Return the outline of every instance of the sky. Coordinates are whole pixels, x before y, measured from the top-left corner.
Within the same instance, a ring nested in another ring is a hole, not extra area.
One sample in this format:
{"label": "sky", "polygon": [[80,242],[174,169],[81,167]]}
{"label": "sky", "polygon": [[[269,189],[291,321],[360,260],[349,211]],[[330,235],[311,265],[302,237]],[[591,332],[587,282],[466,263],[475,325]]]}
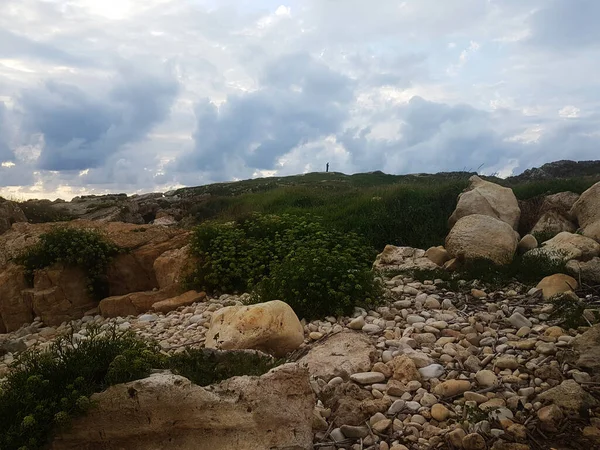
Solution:
{"label": "sky", "polygon": [[35,198],[68,199],[82,194],[162,192],[178,187],[258,177],[323,171],[328,161],[331,171],[350,173],[376,171],[398,174],[463,170],[506,176],[559,159],[588,160],[600,157],[600,0],[155,0],[1,0],[0,5],[0,195],[17,199]]}

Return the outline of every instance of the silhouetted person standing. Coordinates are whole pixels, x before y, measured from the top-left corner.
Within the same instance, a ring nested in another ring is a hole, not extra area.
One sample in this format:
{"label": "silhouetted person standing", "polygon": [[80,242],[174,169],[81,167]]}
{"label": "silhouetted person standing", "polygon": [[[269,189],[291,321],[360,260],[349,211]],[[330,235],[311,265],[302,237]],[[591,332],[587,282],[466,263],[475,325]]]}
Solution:
{"label": "silhouetted person standing", "polygon": [[330,171],[329,170],[329,163],[326,163],[326,172]]}

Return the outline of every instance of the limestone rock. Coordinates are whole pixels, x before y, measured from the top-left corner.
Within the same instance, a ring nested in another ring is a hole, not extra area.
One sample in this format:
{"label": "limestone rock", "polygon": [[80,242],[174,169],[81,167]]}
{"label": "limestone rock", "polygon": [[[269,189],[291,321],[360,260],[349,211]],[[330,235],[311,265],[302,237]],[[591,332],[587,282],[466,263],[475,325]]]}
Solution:
{"label": "limestone rock", "polygon": [[538,247],[538,243],[536,238],[531,234],[527,234],[519,241],[518,245],[518,249],[519,253],[525,253],[530,250],[534,249]]}
{"label": "limestone rock", "polygon": [[555,235],[561,232],[568,232],[572,233],[577,230],[577,226],[571,221],[556,211],[550,210],[542,214],[532,229],[530,233],[550,233]]}
{"label": "limestone rock", "polygon": [[398,247],[391,245],[386,245],[382,253],[377,256],[373,266],[375,269],[383,271],[397,271],[424,270],[434,270],[438,268],[438,265],[425,256],[425,251],[420,249],[415,249],[411,247]]}
{"label": "limestone rock", "polygon": [[169,374],[159,374],[137,381],[113,386],[101,393],[91,396],[96,405],[85,416],[75,419],[69,429],[55,438],[51,448],[55,450],[115,450],[119,449],[140,450],[164,448],[186,450],[209,448],[214,450],[240,448],[251,450],[274,449],[309,449],[312,444],[312,417],[315,400],[308,379],[307,371],[289,363],[259,377],[236,377],[207,388],[195,385],[185,378]]}
{"label": "limestone rock", "polygon": [[600,368],[600,324],[596,324],[590,328],[581,335],[574,339],[572,343],[572,347],[577,356],[576,365],[582,367],[593,370],[596,373]]}
{"label": "limestone rock", "polygon": [[581,411],[591,408],[597,405],[597,401],[575,381],[570,379],[563,381],[560,385],[542,393],[537,397],[541,401],[547,401],[552,403],[559,407],[564,411],[573,414],[577,414]]}
{"label": "limestone rock", "polygon": [[18,204],[12,201],[6,200],[0,196],[0,234],[2,234],[10,229],[14,223],[21,222],[27,222],[27,219]]}
{"label": "limestone rock", "polygon": [[159,289],[165,289],[174,287],[178,288],[197,262],[197,258],[193,257],[189,254],[190,246],[187,245],[183,247],[167,251],[158,256],[154,262],[153,266]]}
{"label": "limestone rock", "polygon": [[136,292],[120,296],[114,296],[106,298],[100,301],[99,306],[99,310],[101,315],[108,318],[115,317],[125,317],[131,315],[137,315],[145,312],[151,310],[153,305],[170,297],[170,293],[163,291],[146,291],[144,292]]}
{"label": "limestone rock", "polygon": [[466,260],[487,259],[499,265],[511,263],[518,244],[518,234],[506,223],[492,217],[479,214],[472,214],[461,219],[456,223],[446,238],[446,248],[451,256]]}
{"label": "limestone rock", "polygon": [[542,407],[537,413],[538,417],[540,421],[540,425],[542,429],[547,431],[554,432],[558,431],[558,426],[563,418],[564,417],[560,408],[554,404],[548,406]]}
{"label": "limestone rock", "polygon": [[393,370],[392,379],[405,383],[416,380],[417,381],[421,381],[421,376],[414,362],[411,358],[406,355],[400,355],[391,360],[386,364]]}
{"label": "limestone rock", "polygon": [[578,282],[571,276],[563,274],[553,274],[542,279],[535,288],[542,290],[544,299],[548,299],[556,295],[564,293],[569,291],[573,291],[578,288]]}
{"label": "limestone rock", "polygon": [[301,358],[298,362],[303,365],[306,365],[311,376],[314,376],[328,381],[335,377],[340,377],[347,380],[349,376],[355,373],[369,371],[376,357],[375,348],[371,339],[366,335],[362,333],[348,332],[342,332],[330,336],[313,346],[306,355]]}
{"label": "limestone rock", "polygon": [[10,263],[4,270],[0,269],[0,333],[14,331],[20,328],[23,324],[32,322],[34,317],[33,306],[30,298],[24,299],[22,292],[27,287],[25,281],[24,268]]}
{"label": "limestone rock", "polygon": [[595,240],[595,241],[600,243],[600,220],[598,220],[588,225],[584,228],[583,229],[582,234],[585,236]]}
{"label": "limestone rock", "polygon": [[194,303],[201,301],[206,298],[206,292],[201,292],[199,293],[193,290],[184,293],[178,296],[163,300],[157,302],[152,305],[152,309],[157,312],[166,313],[174,310],[182,306],[188,306]]}
{"label": "limestone rock", "polygon": [[231,306],[223,308],[214,313],[206,337],[206,348],[218,348],[226,350],[237,349],[254,349],[261,350],[276,356],[283,356],[297,348],[304,341],[304,330],[296,315],[290,306],[280,300],[246,306]]}
{"label": "limestone rock", "polygon": [[573,216],[577,218],[578,223],[581,228],[585,228],[589,225],[600,220],[600,181],[584,192],[574,204],[570,212]]}
{"label": "limestone rock", "polygon": [[425,252],[425,256],[437,265],[441,267],[449,260],[451,259],[446,249],[442,245],[437,247],[431,247]]}
{"label": "limestone rock", "polygon": [[466,380],[456,380],[452,379],[443,382],[439,384],[434,388],[433,393],[442,397],[452,397],[463,393],[470,390],[471,386],[470,382]]}
{"label": "limestone rock", "polygon": [[600,284],[600,257],[595,257],[590,260],[585,262],[574,260],[569,261],[566,265],[566,268],[568,272],[574,275],[578,278],[581,277],[582,280],[596,284]]}
{"label": "limestone rock", "polygon": [[533,255],[543,255],[552,258],[567,261],[574,259],[579,260],[586,261],[600,255],[600,244],[588,237],[567,232],[562,232],[551,239],[543,243],[541,247],[533,250],[527,253]]}
{"label": "limestone rock", "polygon": [[516,230],[518,226],[521,212],[516,197],[511,189],[483,180],[475,175],[470,178],[470,184],[467,191],[460,194],[459,197],[457,207],[449,219],[449,226],[452,227],[462,218],[473,214],[489,216],[504,222],[508,224],[512,229]]}

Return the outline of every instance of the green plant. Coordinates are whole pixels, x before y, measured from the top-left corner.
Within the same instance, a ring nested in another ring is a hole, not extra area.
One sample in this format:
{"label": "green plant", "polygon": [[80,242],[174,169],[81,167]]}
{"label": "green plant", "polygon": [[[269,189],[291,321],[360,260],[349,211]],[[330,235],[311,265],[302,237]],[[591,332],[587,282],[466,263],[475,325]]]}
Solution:
{"label": "green plant", "polygon": [[253,352],[238,351],[234,352],[218,352],[207,349],[186,349],[185,351],[173,355],[168,359],[167,366],[173,373],[186,377],[196,384],[203,386],[215,383],[236,376],[244,375],[259,376],[281,363],[268,356]]}
{"label": "green plant", "polygon": [[314,216],[276,215],[261,215],[253,214],[229,223],[205,223],[196,228],[191,243],[191,251],[200,261],[197,268],[187,280],[188,287],[201,289],[211,292],[237,292],[254,290],[252,301],[264,301],[276,298],[287,302],[303,317],[314,317],[322,313],[326,315],[351,311],[353,306],[359,304],[372,305],[380,294],[379,286],[371,267],[376,252],[363,243],[357,235],[330,229]]}
{"label": "green plant", "polygon": [[67,425],[72,418],[85,413],[91,405],[90,396],[112,384],[121,383],[148,376],[150,368],[163,365],[159,351],[154,345],[141,340],[131,333],[118,331],[114,328],[103,331],[96,327],[88,327],[85,339],[76,339],[73,334],[59,337],[47,351],[35,349],[20,354],[0,387],[0,449],[25,448],[29,450],[44,448],[56,430]]}
{"label": "green plant", "polygon": [[539,245],[551,239],[556,236],[557,233],[550,230],[542,230],[544,231],[540,231],[532,233],[532,234],[536,239]]}
{"label": "green plant", "polygon": [[58,263],[68,266],[80,267],[86,272],[90,293],[99,300],[107,295],[106,271],[112,258],[119,253],[119,248],[112,244],[96,231],[73,228],[59,227],[41,235],[38,244],[26,250],[16,261],[25,266],[27,281],[32,284],[36,270],[46,268]]}

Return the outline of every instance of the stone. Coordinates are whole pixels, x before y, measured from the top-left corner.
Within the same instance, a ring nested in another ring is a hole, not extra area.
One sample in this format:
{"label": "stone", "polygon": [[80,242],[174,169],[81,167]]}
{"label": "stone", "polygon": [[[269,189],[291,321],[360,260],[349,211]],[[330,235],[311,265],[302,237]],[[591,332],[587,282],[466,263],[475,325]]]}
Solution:
{"label": "stone", "polygon": [[304,329],[291,307],[285,303],[277,300],[269,302],[246,306],[229,306],[216,311],[212,316],[209,329],[206,335],[206,347],[226,350],[237,349],[253,349],[260,350],[278,357],[284,356],[288,353],[298,348],[304,341]]}
{"label": "stone", "polygon": [[530,250],[532,250],[538,247],[538,243],[536,238],[531,234],[526,234],[519,242],[517,248],[519,253],[521,254],[525,253]]}
{"label": "stone", "polygon": [[482,290],[473,288],[472,290],[471,288],[471,294],[474,298],[478,299],[482,299],[487,297],[487,294],[483,291]]}
{"label": "stone", "polygon": [[153,264],[153,269],[155,274],[159,289],[171,289],[178,290],[187,275],[191,272],[198,261],[195,257],[190,254],[190,247],[189,244],[182,247],[166,251],[157,257]]}
{"label": "stone", "polygon": [[483,215],[488,216],[506,223],[513,229],[517,230],[521,213],[518,202],[511,188],[503,187],[497,184],[486,181],[475,175],[469,179],[470,183],[466,191],[459,195],[458,202],[455,210],[449,219],[448,223],[451,228],[462,218],[472,215]]}
{"label": "stone", "polygon": [[386,378],[390,378],[392,376],[393,372],[391,368],[386,364],[380,361],[380,362],[375,363],[372,368],[371,371],[375,372],[379,372],[383,374]]}
{"label": "stone", "polygon": [[364,317],[360,316],[358,317],[353,319],[348,325],[349,328],[355,330],[361,330],[366,324]]}
{"label": "stone", "polygon": [[568,232],[572,233],[576,231],[577,227],[571,220],[554,210],[544,212],[531,230],[532,234],[541,233],[547,233],[553,235],[563,232]]}
{"label": "stone", "polygon": [[578,288],[578,282],[572,277],[568,275],[558,273],[546,277],[541,280],[536,287],[542,290],[544,299],[550,299],[556,295],[575,290]]}
{"label": "stone", "polygon": [[585,236],[594,240],[597,242],[600,242],[600,220],[598,220],[584,227],[582,232],[583,236]]}
{"label": "stone", "polygon": [[[322,390],[319,397],[325,407],[331,409],[331,415],[330,420],[336,423],[357,426],[363,425],[365,420],[371,416],[371,406],[378,406],[373,403],[372,396],[369,392],[363,389],[358,385],[350,381],[334,385],[326,385]],[[385,407],[381,399],[376,401],[382,402],[381,406]]]}
{"label": "stone", "polygon": [[430,247],[425,253],[425,257],[429,258],[433,262],[438,266],[442,267],[447,261],[451,259],[446,249],[442,245],[437,247]]}
{"label": "stone", "polygon": [[600,244],[593,239],[582,235],[566,232],[561,232],[549,240],[544,242],[539,248],[530,251],[525,255],[540,255],[545,256],[551,259],[561,259],[566,262],[573,259],[585,261],[600,255]]}
{"label": "stone", "polygon": [[447,420],[450,416],[450,410],[445,406],[441,404],[437,403],[438,404],[434,404],[431,408],[431,417],[439,422],[443,422]]}
{"label": "stone", "polygon": [[367,437],[369,434],[369,428],[365,426],[361,426],[341,425],[340,429],[344,436],[348,438],[358,439]]}
{"label": "stone", "polygon": [[19,222],[27,222],[27,218],[17,203],[0,197],[0,235],[11,229],[13,224]]}
{"label": "stone", "polygon": [[595,257],[587,261],[583,262],[583,261],[572,260],[567,263],[566,266],[567,271],[577,277],[589,283],[600,284],[600,257]]}
{"label": "stone", "polygon": [[465,450],[486,450],[487,446],[485,440],[482,436],[477,433],[472,433],[465,436],[462,441],[462,448]]}
{"label": "stone", "polygon": [[449,443],[451,444],[453,448],[457,448],[458,449],[463,447],[463,440],[466,436],[466,432],[461,428],[456,428],[447,434],[447,438]]}
{"label": "stone", "polygon": [[559,407],[554,404],[540,408],[537,412],[538,419],[539,419],[541,428],[546,431],[554,432],[558,431],[558,427],[564,417],[563,413]]}
{"label": "stone", "polygon": [[486,388],[497,386],[500,384],[498,379],[496,375],[493,371],[489,370],[481,370],[476,373],[475,378],[477,382],[481,387]]}
{"label": "stone", "polygon": [[197,449],[200,443],[203,448],[219,449],[310,448],[313,440],[312,421],[315,399],[308,380],[308,372],[293,364],[285,364],[260,377],[236,377],[206,388],[195,385],[185,378],[170,374],[157,374],[148,378],[110,387],[105,391],[91,396],[95,405],[84,417],[73,418],[70,428],[55,437],[51,448],[55,450],[75,449],[124,448],[135,450],[158,448]]}
{"label": "stone", "polygon": [[433,378],[439,378],[444,374],[445,370],[443,366],[439,364],[430,364],[430,365],[418,369],[422,379],[425,381],[429,380]]}
{"label": "stone", "polygon": [[419,381],[421,380],[421,375],[418,371],[415,364],[412,359],[406,355],[395,356],[390,362],[386,364],[393,370],[392,379],[405,383],[407,383],[414,380]]}
{"label": "stone", "polygon": [[340,377],[347,380],[351,374],[370,371],[375,357],[375,350],[371,338],[361,333],[351,332],[342,332],[327,337],[322,341],[314,345],[298,362],[303,365],[307,366],[311,376],[320,378],[328,381],[335,377]]}
{"label": "stone", "polygon": [[378,383],[385,381],[385,377],[382,373],[378,372],[364,372],[360,373],[356,373],[351,375],[350,380],[363,385],[367,384],[371,384]]}
{"label": "stone", "polygon": [[453,380],[455,379],[445,381],[437,385],[433,390],[434,394],[445,398],[449,397],[453,397],[461,394],[467,391],[471,388],[471,383],[466,380]]}
{"label": "stone", "polygon": [[600,324],[596,324],[572,341],[572,348],[576,355],[576,365],[596,372],[600,371]]}
{"label": "stone", "polygon": [[131,315],[137,315],[151,310],[154,304],[166,299],[170,296],[170,292],[166,291],[146,291],[142,292],[136,292],[124,295],[107,297],[99,302],[99,310],[101,315],[108,318],[121,317],[125,317]]}
{"label": "stone", "polygon": [[24,324],[33,322],[34,314],[31,298],[25,298],[22,293],[27,287],[25,279],[24,267],[13,264],[9,264],[4,270],[0,269],[0,333],[16,331]]}
{"label": "stone", "polygon": [[518,244],[518,234],[506,223],[492,217],[479,214],[474,214],[462,218],[456,223],[446,238],[446,248],[452,257],[467,260],[487,259],[499,265],[509,264],[512,260]]}
{"label": "stone", "polygon": [[372,425],[372,428],[375,432],[380,433],[385,433],[392,423],[392,420],[388,419],[384,419],[379,421]]}
{"label": "stone", "polygon": [[425,251],[408,247],[399,247],[387,244],[382,253],[377,256],[373,266],[376,269],[382,271],[396,271],[427,270],[433,270],[438,269],[438,265],[425,256]]}
{"label": "stone", "polygon": [[508,319],[508,322],[514,327],[518,329],[522,327],[529,327],[529,329],[532,325],[532,322],[528,319],[518,312],[514,312]]}
{"label": "stone", "polygon": [[598,182],[581,194],[570,210],[570,214],[576,218],[580,227],[584,228],[591,224],[600,220],[600,182]]}
{"label": "stone", "polygon": [[174,310],[180,307],[192,305],[194,303],[202,301],[206,298],[206,292],[197,292],[192,290],[184,293],[178,296],[163,300],[157,302],[152,305],[152,310],[162,313],[166,313]]}
{"label": "stone", "polygon": [[544,392],[538,396],[538,400],[550,402],[562,409],[565,412],[572,414],[577,414],[581,411],[589,409],[597,405],[597,401],[576,382],[570,379],[564,381],[559,385]]}

